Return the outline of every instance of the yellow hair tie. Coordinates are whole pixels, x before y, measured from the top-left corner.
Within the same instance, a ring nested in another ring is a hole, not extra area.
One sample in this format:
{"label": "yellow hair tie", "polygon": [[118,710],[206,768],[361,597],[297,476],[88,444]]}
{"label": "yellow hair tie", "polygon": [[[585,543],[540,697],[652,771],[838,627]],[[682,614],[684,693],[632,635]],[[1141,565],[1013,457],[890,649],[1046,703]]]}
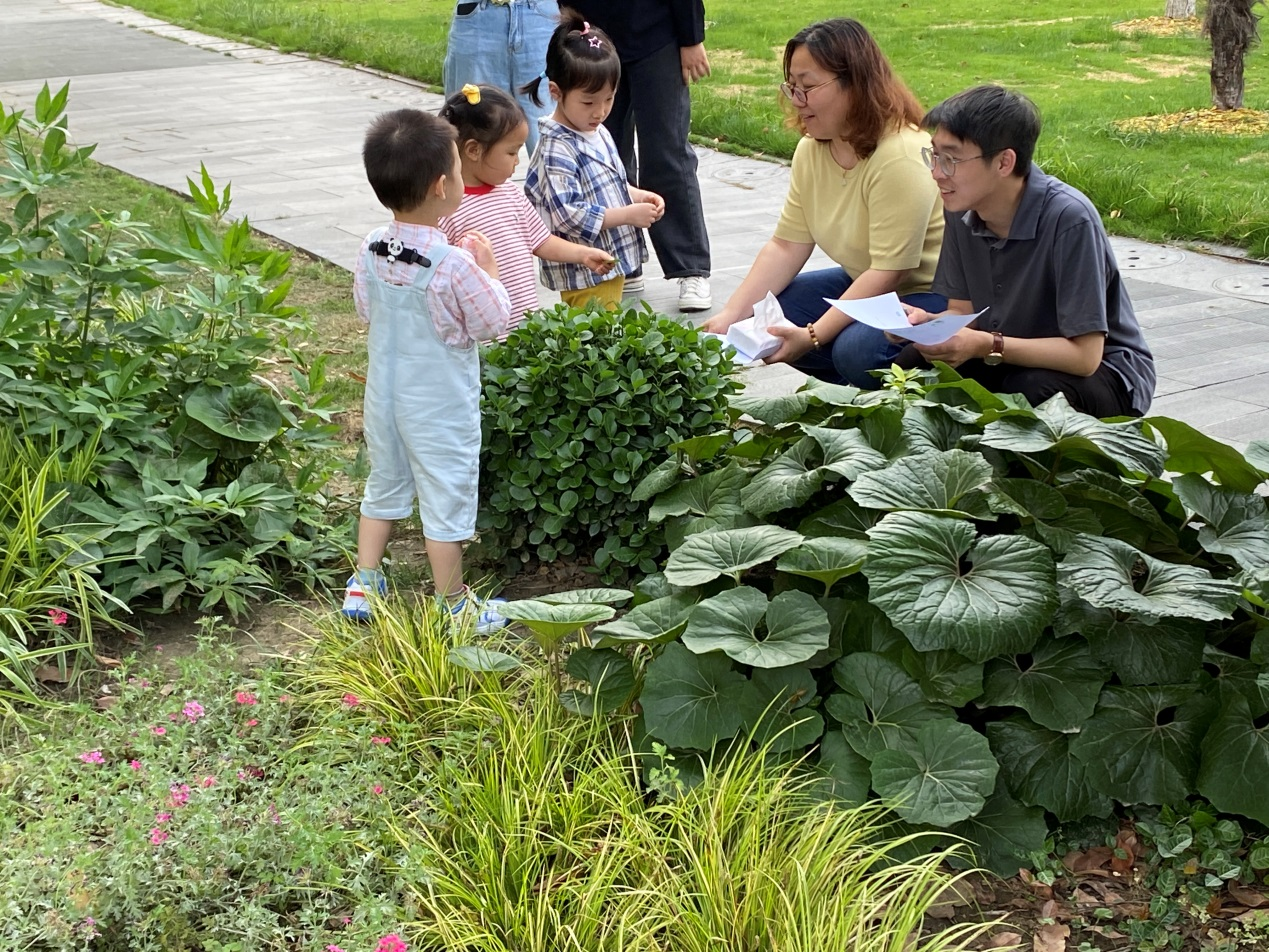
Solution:
{"label": "yellow hair tie", "polygon": [[481,93],[478,85],[467,84],[462,87],[461,92],[471,105],[479,104],[481,100]]}

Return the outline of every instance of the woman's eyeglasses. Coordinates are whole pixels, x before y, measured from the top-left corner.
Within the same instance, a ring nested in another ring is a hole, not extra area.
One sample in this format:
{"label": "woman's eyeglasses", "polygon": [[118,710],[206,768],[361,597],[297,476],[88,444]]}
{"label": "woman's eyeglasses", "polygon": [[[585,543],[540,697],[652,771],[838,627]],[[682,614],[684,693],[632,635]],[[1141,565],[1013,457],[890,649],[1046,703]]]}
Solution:
{"label": "woman's eyeglasses", "polygon": [[803,106],[807,105],[809,94],[815,90],[836,82],[838,77],[834,77],[826,82],[805,88],[794,85],[788,82],[781,83],[779,87],[780,91],[797,106]]}

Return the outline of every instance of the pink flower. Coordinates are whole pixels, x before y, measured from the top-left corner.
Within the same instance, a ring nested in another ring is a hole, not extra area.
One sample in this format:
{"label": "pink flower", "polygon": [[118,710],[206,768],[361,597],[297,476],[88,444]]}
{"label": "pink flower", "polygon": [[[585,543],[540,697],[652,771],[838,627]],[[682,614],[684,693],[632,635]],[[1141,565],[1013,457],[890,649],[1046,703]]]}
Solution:
{"label": "pink flower", "polygon": [[372,736],[370,741],[374,744],[386,745],[390,743],[391,739],[386,736]]}
{"label": "pink flower", "polygon": [[249,728],[256,726],[260,723],[256,718],[252,718],[245,722],[245,726]]}
{"label": "pink flower", "polygon": [[201,704],[195,701],[188,701],[182,709],[182,713],[189,722],[193,723],[205,716],[205,711]]}
{"label": "pink flower", "polygon": [[407,944],[396,934],[389,934],[380,939],[376,948],[375,952],[408,952]]}
{"label": "pink flower", "polygon": [[344,704],[349,707],[357,707],[361,702],[357,695],[350,693],[346,693],[342,699]]}
{"label": "pink flower", "polygon": [[156,653],[162,653],[165,647],[161,644],[157,644],[154,649]]}
{"label": "pink flower", "polygon": [[190,789],[188,785],[182,784],[173,784],[170,788],[171,795],[169,799],[170,804],[174,807],[182,806],[188,803],[190,794]]}
{"label": "pink flower", "polygon": [[91,750],[93,751],[84,752],[78,755],[79,759],[86,764],[101,764],[106,761],[100,750]]}
{"label": "pink flower", "polygon": [[49,609],[47,613],[50,618],[53,625],[58,626],[63,626],[67,624],[68,616],[65,611],[58,609]]}
{"label": "pink flower", "polygon": [[257,697],[251,692],[240,691],[235,694],[235,703],[248,706],[255,705],[258,703]]}
{"label": "pink flower", "polygon": [[291,696],[288,694],[282,694],[276,699],[281,703],[289,703],[291,700]]}
{"label": "pink flower", "polygon": [[167,732],[166,728],[161,726],[156,726],[151,729],[153,734],[159,736],[164,736]]}
{"label": "pink flower", "polygon": [[199,784],[204,788],[209,788],[213,786],[217,783],[217,777],[210,775],[203,777]]}
{"label": "pink flower", "polygon": [[154,845],[160,845],[165,842],[169,835],[167,832],[155,826],[150,832],[150,842]]}
{"label": "pink flower", "polygon": [[138,760],[134,759],[129,762],[129,767],[134,771],[141,771],[143,764]]}
{"label": "pink flower", "polygon": [[165,823],[171,820],[172,814],[167,812],[160,812],[155,814],[155,822],[159,824]]}
{"label": "pink flower", "polygon": [[268,804],[268,810],[272,824],[280,824],[281,819],[275,805],[272,802]]}
{"label": "pink flower", "polygon": [[264,779],[265,773],[263,769],[254,765],[249,765],[236,773],[239,780],[254,779]]}
{"label": "pink flower", "polygon": [[376,784],[371,787],[373,793],[376,795],[381,795],[385,792],[383,786],[379,784]]}

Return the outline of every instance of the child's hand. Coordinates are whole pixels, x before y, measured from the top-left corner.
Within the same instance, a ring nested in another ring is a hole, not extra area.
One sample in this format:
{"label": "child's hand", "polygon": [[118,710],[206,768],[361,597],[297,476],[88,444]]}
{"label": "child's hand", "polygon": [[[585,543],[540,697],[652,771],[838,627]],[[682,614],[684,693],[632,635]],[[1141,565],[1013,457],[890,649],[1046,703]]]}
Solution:
{"label": "child's hand", "polygon": [[637,202],[626,207],[629,223],[638,228],[648,228],[662,217],[664,213],[664,203],[658,206],[650,202]]}
{"label": "child's hand", "polygon": [[578,262],[596,274],[602,276],[607,274],[617,265],[617,260],[604,251],[587,247]]}
{"label": "child's hand", "polygon": [[474,229],[465,233],[459,238],[458,246],[472,255],[477,265],[494,277],[498,276],[496,263],[491,242],[484,234]]}

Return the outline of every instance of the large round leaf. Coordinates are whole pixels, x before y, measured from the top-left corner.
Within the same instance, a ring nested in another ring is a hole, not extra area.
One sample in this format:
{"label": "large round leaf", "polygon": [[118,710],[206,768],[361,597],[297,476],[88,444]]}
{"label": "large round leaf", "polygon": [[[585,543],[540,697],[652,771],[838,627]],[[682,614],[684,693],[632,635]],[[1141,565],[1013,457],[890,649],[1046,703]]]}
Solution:
{"label": "large round leaf", "polygon": [[1063,516],[1068,507],[1067,499],[1053,487],[1034,479],[1002,478],[993,480],[989,492],[989,504],[993,510],[1039,521],[1051,522]]}
{"label": "large round leaf", "polygon": [[1100,531],[1089,531],[1088,535],[1106,535],[1149,550],[1157,545],[1171,546],[1178,544],[1173,520],[1165,520],[1145,494],[1116,475],[1099,470],[1085,469],[1074,473],[1062,474],[1058,488],[1071,506],[1087,510],[1101,527]]}
{"label": "large round leaf", "polygon": [[677,639],[686,627],[689,616],[697,601],[694,597],[684,594],[674,594],[661,597],[637,606],[626,613],[621,617],[593,629],[591,635],[596,647],[610,647],[615,644],[631,642],[647,644],[663,644]]}
{"label": "large round leaf", "polygon": [[818,767],[827,777],[831,794],[836,798],[852,805],[859,805],[867,800],[871,784],[870,763],[852,748],[840,732],[830,731],[820,740]]}
{"label": "large round leaf", "polygon": [[255,443],[265,442],[276,436],[285,426],[285,421],[272,394],[260,386],[228,386],[214,387],[202,385],[192,390],[185,400],[185,412],[217,434],[237,440]]}
{"label": "large round leaf", "polygon": [[745,510],[757,516],[763,515],[804,504],[821,485],[829,473],[822,468],[823,456],[818,444],[809,437],[804,437],[784,453],[766,465],[741,491],[739,500]]}
{"label": "large round leaf", "polygon": [[1255,467],[1251,446],[1246,458],[1231,446],[1203,434],[1188,424],[1181,421],[1164,417],[1146,417],[1142,422],[1147,431],[1153,430],[1162,435],[1167,444],[1166,470],[1173,473],[1213,473],[1222,485],[1236,491],[1252,492],[1265,479]]}
{"label": "large round leaf", "polygon": [[848,496],[842,498],[805,518],[798,526],[798,531],[808,537],[830,537],[845,536],[865,539],[867,530],[875,524],[880,517],[880,512],[863,509]]}
{"label": "large round leaf", "polygon": [[936,453],[958,448],[963,437],[977,433],[977,429],[959,421],[943,407],[909,404],[904,410],[903,427],[905,437],[914,454]]}
{"label": "large round leaf", "polygon": [[702,476],[681,482],[668,491],[661,494],[649,509],[649,520],[659,522],[670,516],[690,515],[715,517],[726,515],[738,515],[744,512],[739,502],[739,491],[749,480],[749,474],[735,462],[727,466]]}
{"label": "large round leaf", "polygon": [[1010,417],[997,420],[986,427],[980,441],[982,445],[1023,454],[1031,454],[1050,451],[1064,455],[1089,455],[1111,460],[1130,473],[1142,473],[1156,476],[1162,473],[1163,452],[1155,443],[1141,434],[1138,423],[1107,423],[1072,408],[1060,392],[1036,409],[1034,419]]}
{"label": "large round leaf", "polygon": [[607,605],[584,604],[552,604],[544,601],[528,599],[512,601],[499,605],[500,614],[529,628],[544,646],[549,648],[571,633],[578,631],[587,625],[611,619],[615,614],[615,610]]}
{"label": "large round leaf", "polygon": [[1262,710],[1259,718],[1255,718],[1247,700],[1237,694],[1228,697],[1222,710],[1204,739],[1201,768],[1198,777],[1198,791],[1219,810],[1251,817],[1265,824],[1269,824],[1269,726]]}
{"label": "large round leaf", "polygon": [[864,539],[849,538],[819,537],[805,540],[801,545],[785,553],[777,563],[777,570],[791,574],[813,578],[825,586],[825,595],[842,578],[860,571],[867,557],[868,544]]}
{"label": "large round leaf", "polygon": [[[1030,866],[1032,854],[1043,851],[1048,832],[1048,826],[1042,810],[1036,807],[1027,807],[1010,797],[998,787],[977,814],[951,828],[948,833],[964,838],[975,845],[974,858],[979,865],[1005,878],[1017,875],[1020,868]],[[949,864],[955,867],[963,867],[969,865],[954,856],[949,858]]]}
{"label": "large round leaf", "polygon": [[1200,476],[1191,473],[1173,478],[1173,488],[1186,510],[1187,518],[1200,517],[1205,524],[1199,534],[1199,543],[1205,551],[1229,556],[1245,569],[1254,570],[1269,565],[1269,511],[1265,499],[1255,494],[1244,494],[1213,486]]}
{"label": "large round leaf", "polygon": [[[953,649],[973,661],[982,661],[1004,653],[1030,650],[1058,603],[1052,555],[1044,545],[1020,536],[992,536],[974,544],[975,528],[964,520],[921,513],[891,513],[869,531],[871,543],[864,573],[870,582],[870,598],[919,650]],[[962,567],[966,558],[972,567]]]}
{"label": "large round leaf", "polygon": [[566,709],[588,718],[596,713],[610,713],[619,709],[629,700],[636,687],[636,678],[630,659],[612,649],[594,649],[582,647],[576,650],[569,657],[566,667],[570,675],[591,685],[591,692],[567,691],[561,693],[560,700]]}
{"label": "large round leaf", "polygon": [[869,471],[879,469],[887,465],[888,459],[868,443],[863,432],[856,428],[845,429],[824,427],[804,426],[804,430],[819,446],[822,452],[822,468],[834,474],[852,480]]}
{"label": "large round leaf", "polygon": [[1044,638],[1032,652],[994,659],[987,665],[981,706],[1017,706],[1026,711],[1035,722],[1056,731],[1075,730],[1091,716],[1106,678],[1102,666],[1095,661],[1088,645],[1081,637],[1073,636],[1059,639]]}
{"label": "large round leaf", "polygon": [[[809,593],[797,591],[783,592],[768,603],[765,594],[751,587],[742,586],[701,601],[693,610],[682,641],[692,651],[700,654],[720,650],[736,661],[761,668],[776,668],[805,662],[829,645],[829,621],[826,613]],[[766,635],[761,637],[758,630],[765,618]]]}
{"label": "large round leaf", "polygon": [[729,400],[730,406],[741,413],[757,421],[773,425],[778,425],[798,420],[813,402],[812,394],[807,389],[790,394],[783,394],[775,396],[762,396],[743,393],[731,396]]}
{"label": "large round leaf", "polygon": [[904,648],[902,655],[902,666],[917,681],[928,701],[959,707],[967,704],[983,694],[984,664],[971,662],[955,652],[947,650],[929,651],[917,651],[909,645]]}
{"label": "large round leaf", "polygon": [[892,659],[871,652],[857,652],[840,659],[833,667],[834,679],[841,689],[826,700],[826,709],[841,725],[843,734],[854,749],[870,760],[882,750],[911,747],[922,726],[933,720],[951,719],[954,715],[950,708],[927,701],[920,686]]}
{"label": "large round leaf", "polygon": [[855,480],[847,492],[862,507],[892,510],[915,510],[951,515],[962,515],[958,504],[969,492],[985,487],[992,477],[991,464],[979,454],[953,449],[948,451],[901,458],[883,470],[865,473]]}
{"label": "large round leaf", "polygon": [[648,732],[672,747],[708,750],[720,740],[734,737],[749,713],[762,710],[761,699],[751,682],[733,668],[730,660],[719,654],[697,655],[676,643],[671,643],[647,667],[640,702]]}
{"label": "large round leaf", "polygon": [[1076,820],[1088,816],[1108,816],[1112,808],[1111,800],[1093,788],[1088,779],[1084,763],[1070,753],[1070,745],[1076,735],[1048,730],[1019,715],[987,724],[986,730],[991,747],[1001,767],[1001,779],[1022,803],[1043,808],[1055,814],[1060,821]]}
{"label": "large round leaf", "polygon": [[452,648],[448,654],[448,659],[450,663],[470,671],[481,673],[507,673],[522,666],[522,662],[514,656],[501,652],[474,645],[468,645]]}
{"label": "large round leaf", "polygon": [[1183,617],[1205,620],[1229,618],[1243,589],[1237,583],[1213,578],[1210,572],[1200,567],[1167,562],[1156,559],[1117,539],[1104,537],[1079,536],[1058,568],[1060,581],[1093,606],[1135,614],[1142,618]]}
{"label": "large round leaf", "polygon": [[1095,659],[1112,670],[1122,684],[1129,685],[1170,684],[1192,680],[1202,663],[1205,642],[1202,622],[1188,619],[1160,619],[1155,622],[1122,615],[1107,609],[1095,608],[1079,599],[1064,606],[1053,626],[1057,634],[1081,633],[1089,643]]}
{"label": "large round leaf", "polygon": [[673,585],[688,586],[704,584],[722,575],[729,575],[736,578],[746,569],[776,558],[801,543],[804,538],[798,533],[768,525],[736,529],[716,530],[692,535],[670,555],[665,568],[665,576]]}
{"label": "large round leaf", "polygon": [[1173,804],[1192,794],[1199,757],[1199,744],[1211,721],[1214,704],[1190,686],[1106,687],[1093,717],[1088,720],[1070,746],[1073,754],[1084,763],[1087,777],[1095,789],[1125,803]]}
{"label": "large round leaf", "polygon": [[606,588],[590,588],[573,590],[537,596],[535,600],[549,604],[561,605],[568,604],[603,605],[608,604],[619,605],[629,600],[632,596],[632,592],[626,589]]}
{"label": "large round leaf", "polygon": [[890,802],[901,817],[911,822],[945,827],[979,813],[994,788],[999,767],[985,738],[968,725],[952,720],[939,720],[924,725],[917,733],[914,744],[903,749],[889,749],[878,752],[871,762],[872,785],[879,797]]}
{"label": "large round leaf", "polygon": [[805,706],[816,698],[816,685],[814,677],[806,667],[796,665],[773,669],[755,669],[751,681],[759,693],[763,709],[759,718],[744,725],[759,745],[769,744],[771,752],[799,751],[818,740],[824,732],[823,718],[817,710]]}

